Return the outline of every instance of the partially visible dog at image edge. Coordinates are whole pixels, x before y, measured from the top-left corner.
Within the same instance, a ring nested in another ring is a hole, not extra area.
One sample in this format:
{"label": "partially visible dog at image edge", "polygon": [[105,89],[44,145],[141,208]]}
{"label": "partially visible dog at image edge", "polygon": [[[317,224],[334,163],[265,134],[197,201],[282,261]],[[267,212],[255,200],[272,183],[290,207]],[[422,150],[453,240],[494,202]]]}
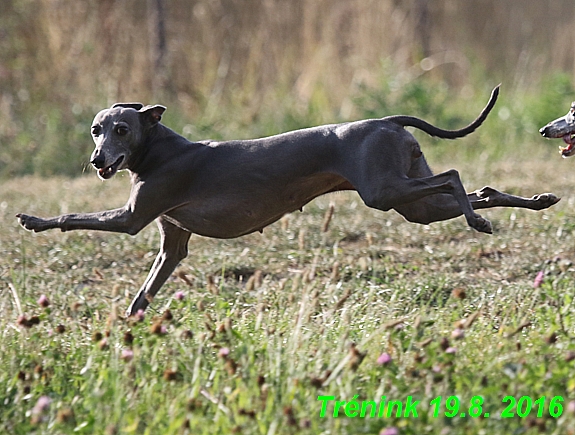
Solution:
{"label": "partially visible dog at image edge", "polygon": [[560,147],[561,154],[564,158],[572,156],[575,152],[575,102],[573,102],[569,111],[565,116],[556,119],[550,122],[539,130],[542,136],[550,139],[557,138],[562,138],[567,146],[565,147]]}

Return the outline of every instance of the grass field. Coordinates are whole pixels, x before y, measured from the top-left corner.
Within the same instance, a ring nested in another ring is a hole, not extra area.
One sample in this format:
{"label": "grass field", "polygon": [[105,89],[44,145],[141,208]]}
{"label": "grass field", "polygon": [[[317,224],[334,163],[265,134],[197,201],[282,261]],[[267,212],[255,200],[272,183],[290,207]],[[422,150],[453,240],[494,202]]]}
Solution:
{"label": "grass field", "polygon": [[[449,159],[449,150],[465,146],[465,141],[434,146],[421,139],[431,164],[440,170],[453,166],[460,170],[469,191],[487,184],[524,196],[552,190],[563,200],[548,211],[486,210],[481,214],[494,222],[495,235],[478,234],[467,227],[463,218],[427,226],[406,223],[399,215],[368,209],[354,193],[326,195],[259,233],[234,240],[216,240],[193,236],[189,243],[190,255],[164,287],[142,320],[126,320],[122,314],[147,273],[158,247],[158,235],[153,224],[135,237],[91,231],[28,233],[18,226],[14,215],[19,212],[48,216],[64,212],[101,210],[122,205],[128,194],[128,178],[123,174],[103,184],[93,175],[75,179],[15,178],[0,185],[0,433],[13,434],[232,434],[494,434],[575,433],[575,308],[573,304],[575,243],[574,161],[561,159],[551,144],[535,137],[533,142],[500,161],[478,164],[468,159]],[[384,416],[362,416],[381,403],[381,397],[402,402],[417,401],[417,415],[396,417],[397,407],[380,409]],[[321,229],[331,203],[335,211],[326,232]]]}

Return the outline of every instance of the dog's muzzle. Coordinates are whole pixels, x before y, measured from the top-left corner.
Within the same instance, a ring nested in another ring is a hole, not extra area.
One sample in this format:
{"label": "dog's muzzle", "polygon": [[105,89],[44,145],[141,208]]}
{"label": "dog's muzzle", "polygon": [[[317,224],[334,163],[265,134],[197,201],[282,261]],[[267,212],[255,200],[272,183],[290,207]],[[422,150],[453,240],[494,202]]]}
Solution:
{"label": "dog's muzzle", "polygon": [[103,179],[108,179],[114,176],[117,171],[124,160],[125,156],[121,154],[111,165],[105,166],[105,156],[99,156],[93,159],[91,163],[98,171],[98,176]]}

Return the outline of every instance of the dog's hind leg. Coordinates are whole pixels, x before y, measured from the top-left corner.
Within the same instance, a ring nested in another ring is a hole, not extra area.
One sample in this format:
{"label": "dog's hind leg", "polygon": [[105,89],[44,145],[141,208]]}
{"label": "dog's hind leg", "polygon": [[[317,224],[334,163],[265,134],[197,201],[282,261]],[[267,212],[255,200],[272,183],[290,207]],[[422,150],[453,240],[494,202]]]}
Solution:
{"label": "dog's hind leg", "polygon": [[191,233],[169,222],[162,215],[156,221],[158,225],[161,237],[161,245],[160,250],[148,275],[144,283],[132,301],[126,313],[129,316],[136,314],[138,310],[146,308],[164,283],[169,277],[181,260],[187,256],[188,252],[187,246]]}
{"label": "dog's hind leg", "polygon": [[[393,208],[405,216],[409,220],[425,224],[436,221],[445,219],[443,210],[432,207],[426,208],[425,205],[430,202],[428,198],[433,197],[449,197],[449,206],[458,212],[453,217],[463,214],[471,227],[480,232],[491,233],[492,229],[490,222],[474,212],[474,209],[461,182],[458,172],[454,169],[438,174],[420,178],[415,178],[396,176],[391,177],[387,174],[379,180],[372,180],[368,183],[356,183],[355,187],[367,206],[386,211]],[[415,217],[410,219],[410,213]]]}
{"label": "dog's hind leg", "polygon": [[[394,207],[394,209],[404,216],[408,221],[427,224],[432,222],[446,220],[462,215],[462,210],[459,204],[452,195],[442,194],[426,197],[414,202]],[[499,207],[509,207],[524,208],[534,210],[540,210],[548,208],[558,202],[561,199],[550,193],[546,193],[535,195],[530,198],[526,198],[505,193],[489,187],[485,187],[467,195],[470,203],[474,210]]]}

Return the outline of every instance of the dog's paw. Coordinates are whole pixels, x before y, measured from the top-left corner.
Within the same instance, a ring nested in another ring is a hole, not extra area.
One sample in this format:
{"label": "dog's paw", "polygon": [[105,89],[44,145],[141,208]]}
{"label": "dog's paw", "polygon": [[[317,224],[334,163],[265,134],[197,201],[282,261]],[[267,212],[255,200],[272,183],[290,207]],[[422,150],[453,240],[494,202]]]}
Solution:
{"label": "dog's paw", "polygon": [[468,223],[471,227],[480,232],[491,234],[493,233],[493,229],[492,225],[490,221],[477,214],[475,214],[473,218],[473,219],[468,220]]}
{"label": "dog's paw", "polygon": [[551,193],[542,193],[544,194],[534,195],[531,199],[534,203],[536,211],[547,208],[559,202],[561,198],[560,198],[555,195]]}
{"label": "dog's paw", "polygon": [[154,298],[150,295],[146,295],[144,291],[139,291],[132,301],[125,314],[129,318],[136,316],[142,316],[145,310],[149,304]]}
{"label": "dog's paw", "polygon": [[30,231],[38,232],[43,230],[42,225],[44,220],[36,217],[23,214],[17,214],[18,221],[22,227]]}

